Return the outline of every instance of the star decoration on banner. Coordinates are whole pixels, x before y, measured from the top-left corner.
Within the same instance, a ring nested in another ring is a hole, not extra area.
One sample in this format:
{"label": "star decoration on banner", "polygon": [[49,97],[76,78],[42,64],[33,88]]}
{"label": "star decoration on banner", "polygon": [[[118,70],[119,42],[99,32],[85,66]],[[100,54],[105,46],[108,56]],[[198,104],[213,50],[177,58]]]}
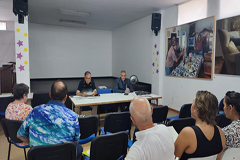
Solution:
{"label": "star decoration on banner", "polygon": [[21,52],[17,54],[17,58],[21,59],[23,56],[21,53]]}
{"label": "star decoration on banner", "polygon": [[157,64],[157,67],[159,67],[159,64]]}
{"label": "star decoration on banner", "polygon": [[156,71],[157,75],[159,72],[158,68]]}
{"label": "star decoration on banner", "polygon": [[154,75],[154,72],[153,73]]}
{"label": "star decoration on banner", "polygon": [[155,63],[153,61],[152,66],[155,66]]}
{"label": "star decoration on banner", "polygon": [[17,27],[16,32],[20,32],[20,29],[18,28]]}
{"label": "star decoration on banner", "polygon": [[28,61],[25,61],[24,64],[27,65],[28,63]]}
{"label": "star decoration on banner", "polygon": [[23,46],[23,41],[21,41],[19,40],[17,44],[20,46],[18,47]]}
{"label": "star decoration on banner", "polygon": [[24,66],[20,65],[20,67],[17,67],[21,70],[19,71],[24,71]]}
{"label": "star decoration on banner", "polygon": [[24,33],[24,36],[27,37],[29,35],[26,33]]}
{"label": "star decoration on banner", "polygon": [[24,48],[24,51],[27,52],[29,50],[26,48]]}
{"label": "star decoration on banner", "polygon": [[157,45],[155,43],[154,47],[157,48]]}
{"label": "star decoration on banner", "polygon": [[157,57],[155,60],[157,61]]}
{"label": "star decoration on banner", "polygon": [[155,55],[155,52],[153,52],[153,55]]}
{"label": "star decoration on banner", "polygon": [[159,55],[159,51],[157,51],[157,55]]}

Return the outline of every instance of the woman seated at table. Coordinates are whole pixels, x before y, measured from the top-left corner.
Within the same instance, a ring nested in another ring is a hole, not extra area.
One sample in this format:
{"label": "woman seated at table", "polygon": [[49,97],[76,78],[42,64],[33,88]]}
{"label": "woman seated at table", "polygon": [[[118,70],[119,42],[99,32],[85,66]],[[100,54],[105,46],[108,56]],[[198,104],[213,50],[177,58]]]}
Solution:
{"label": "woman seated at table", "polygon": [[25,104],[28,98],[29,88],[26,84],[20,83],[22,84],[15,84],[13,88],[13,93],[15,100],[8,105],[6,110],[5,113],[5,117],[6,119],[15,120],[25,120],[28,115],[32,110],[32,107],[29,105]]}
{"label": "woman seated at table", "polygon": [[215,125],[215,118],[218,113],[218,100],[214,95],[207,91],[198,91],[191,107],[191,114],[192,118],[196,119],[196,123],[195,126],[185,127],[180,133],[175,143],[175,156],[180,158],[180,160],[185,160],[189,158],[201,157],[205,157],[218,154],[222,152],[225,145],[225,137],[223,131],[219,127]]}
{"label": "woman seated at table", "polygon": [[224,103],[224,112],[227,118],[231,119],[232,123],[229,125],[223,128],[223,131],[225,135],[226,139],[226,147],[232,147],[236,148],[240,147],[240,132],[239,134],[240,128],[240,93],[232,91],[230,91],[226,93],[223,103]]}

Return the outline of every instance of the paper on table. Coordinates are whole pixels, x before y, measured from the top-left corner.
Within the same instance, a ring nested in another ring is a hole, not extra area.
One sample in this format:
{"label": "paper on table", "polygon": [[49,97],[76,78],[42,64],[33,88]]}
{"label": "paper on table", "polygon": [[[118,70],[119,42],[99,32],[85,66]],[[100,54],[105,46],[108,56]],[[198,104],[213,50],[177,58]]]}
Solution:
{"label": "paper on table", "polygon": [[83,152],[82,153],[87,156],[90,157],[90,149],[87,150]]}

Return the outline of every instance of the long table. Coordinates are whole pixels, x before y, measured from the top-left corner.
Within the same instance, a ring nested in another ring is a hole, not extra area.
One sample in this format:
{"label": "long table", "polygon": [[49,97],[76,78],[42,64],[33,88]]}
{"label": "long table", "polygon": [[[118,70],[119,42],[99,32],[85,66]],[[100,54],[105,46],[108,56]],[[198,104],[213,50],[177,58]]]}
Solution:
{"label": "long table", "polygon": [[[69,96],[69,97],[72,102],[72,109],[74,112],[74,108],[78,107],[89,106],[96,106],[106,104],[123,103],[127,102],[131,102],[131,101],[135,96],[136,98],[136,94],[132,93],[127,94],[129,95],[125,95],[122,93],[110,93],[108,94],[102,94],[99,96],[89,97],[73,96]],[[153,94],[149,94],[147,95],[142,95],[142,97],[144,97],[148,99],[149,100],[156,100],[158,105],[158,99],[161,99],[162,97],[158,95]]]}

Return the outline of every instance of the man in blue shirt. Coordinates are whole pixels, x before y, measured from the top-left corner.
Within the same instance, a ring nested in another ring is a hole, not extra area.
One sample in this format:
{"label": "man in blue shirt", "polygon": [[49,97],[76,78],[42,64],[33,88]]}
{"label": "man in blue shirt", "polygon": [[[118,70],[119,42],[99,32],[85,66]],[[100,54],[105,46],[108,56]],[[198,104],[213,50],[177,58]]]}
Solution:
{"label": "man in blue shirt", "polygon": [[30,144],[30,146],[35,146],[55,144],[67,142],[76,142],[77,146],[77,155],[79,159],[83,150],[81,146],[78,142],[80,137],[80,131],[78,119],[78,115],[74,112],[66,107],[64,104],[67,98],[67,85],[62,81],[58,80],[52,84],[50,95],[51,100],[47,104],[43,104],[35,107],[32,111],[28,116],[19,129],[17,133],[17,137],[24,142]]}
{"label": "man in blue shirt", "polygon": [[[132,84],[131,84],[129,79],[127,78],[126,77],[126,72],[127,71],[123,70],[121,72],[120,78],[116,79],[115,82],[115,86],[114,88],[116,93],[129,93],[134,91]],[[122,113],[124,111],[129,111],[129,107],[130,103],[120,103],[122,104],[118,104]]]}
{"label": "man in blue shirt", "polygon": [[130,80],[127,78],[126,77],[126,72],[127,71],[123,70],[121,72],[120,78],[116,79],[115,82],[115,86],[114,88],[116,93],[126,93],[133,92],[134,90],[131,83],[130,84]]}

